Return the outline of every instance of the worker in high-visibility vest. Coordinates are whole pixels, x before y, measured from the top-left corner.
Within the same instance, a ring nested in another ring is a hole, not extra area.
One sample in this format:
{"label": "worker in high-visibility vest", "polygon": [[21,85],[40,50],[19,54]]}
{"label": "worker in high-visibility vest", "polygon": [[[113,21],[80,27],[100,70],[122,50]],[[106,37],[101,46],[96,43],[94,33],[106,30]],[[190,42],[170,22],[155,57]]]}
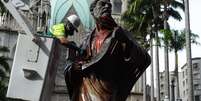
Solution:
{"label": "worker in high-visibility vest", "polygon": [[74,49],[81,53],[83,52],[80,48],[76,46],[75,42],[71,41],[68,40],[68,36],[74,35],[75,30],[77,32],[78,32],[78,28],[80,24],[80,20],[78,16],[73,14],[73,15],[68,16],[66,20],[64,20],[64,22],[56,24],[50,27],[50,28],[47,34],[54,37],[59,40],[60,43],[65,46],[71,49]]}
{"label": "worker in high-visibility vest", "polygon": [[80,20],[79,17],[73,14],[74,15],[70,15],[70,16],[66,18],[68,19],[64,21],[64,22],[53,25],[49,30],[50,33],[47,34],[51,34],[54,38],[55,37],[60,40],[60,43],[63,44],[67,44],[69,42],[68,37],[68,35],[73,35],[75,30],[77,32],[78,32],[78,28],[80,24]]}

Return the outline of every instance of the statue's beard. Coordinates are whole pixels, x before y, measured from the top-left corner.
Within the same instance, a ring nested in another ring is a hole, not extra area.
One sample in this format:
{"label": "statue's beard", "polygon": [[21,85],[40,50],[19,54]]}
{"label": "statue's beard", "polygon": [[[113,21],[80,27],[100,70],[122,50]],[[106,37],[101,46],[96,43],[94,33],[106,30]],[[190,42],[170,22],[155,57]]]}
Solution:
{"label": "statue's beard", "polygon": [[99,24],[101,28],[105,28],[110,30],[115,29],[113,28],[117,26],[117,25],[113,18],[110,16],[99,16],[101,17],[97,18],[96,19],[97,24]]}

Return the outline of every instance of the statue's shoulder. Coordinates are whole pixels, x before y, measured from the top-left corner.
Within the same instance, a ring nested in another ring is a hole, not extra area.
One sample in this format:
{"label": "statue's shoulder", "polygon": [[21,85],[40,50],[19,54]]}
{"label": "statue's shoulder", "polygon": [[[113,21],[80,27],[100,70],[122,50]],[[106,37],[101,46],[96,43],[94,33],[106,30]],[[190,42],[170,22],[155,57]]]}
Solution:
{"label": "statue's shoulder", "polygon": [[120,26],[119,26],[115,28],[113,32],[114,34],[113,35],[116,39],[124,41],[129,40],[135,40],[132,34],[132,33],[125,29]]}

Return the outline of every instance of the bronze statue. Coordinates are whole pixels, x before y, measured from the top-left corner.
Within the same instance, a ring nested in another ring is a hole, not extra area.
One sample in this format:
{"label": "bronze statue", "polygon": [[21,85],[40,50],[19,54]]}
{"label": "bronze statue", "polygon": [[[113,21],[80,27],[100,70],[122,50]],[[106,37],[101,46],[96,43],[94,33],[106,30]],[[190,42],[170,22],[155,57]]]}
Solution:
{"label": "bronze statue", "polygon": [[75,57],[69,60],[67,68],[65,70],[65,78],[70,96],[72,101],[125,101],[135,83],[149,65],[151,61],[149,56],[147,52],[140,47],[132,37],[131,33],[123,29],[117,25],[111,15],[111,10],[112,4],[111,6],[110,0],[94,0],[91,5],[90,8],[91,13],[94,18],[96,23],[96,27],[86,39],[80,47],[83,51],[78,54],[74,52]]}

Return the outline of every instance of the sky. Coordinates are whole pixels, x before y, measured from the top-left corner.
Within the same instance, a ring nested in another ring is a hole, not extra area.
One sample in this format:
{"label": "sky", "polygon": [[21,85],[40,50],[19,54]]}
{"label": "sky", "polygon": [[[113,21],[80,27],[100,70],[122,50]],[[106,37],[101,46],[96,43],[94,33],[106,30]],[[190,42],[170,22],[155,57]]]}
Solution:
{"label": "sky", "polygon": [[[200,43],[201,43],[201,14],[199,10],[201,10],[201,0],[189,0],[190,19],[190,27],[192,32],[199,35],[200,38],[196,40]],[[171,18],[170,18],[168,22],[169,22],[171,29],[182,30],[185,28],[185,22],[184,11],[183,13],[180,9],[179,11],[182,17],[182,21],[177,21]],[[186,53],[185,49],[183,50],[178,52],[179,66],[179,70],[181,70],[181,68],[186,62]],[[192,50],[191,48],[192,54],[192,58],[197,57],[201,57],[201,45],[196,45],[192,44]],[[160,72],[164,71],[164,50],[162,47],[159,51],[159,62]],[[174,54],[175,53],[171,52],[169,54],[169,70],[172,71],[174,70],[174,65],[175,63]],[[149,85],[150,83],[150,68],[148,68],[147,71],[147,81]],[[154,73],[154,77],[155,75],[157,73]]]}

